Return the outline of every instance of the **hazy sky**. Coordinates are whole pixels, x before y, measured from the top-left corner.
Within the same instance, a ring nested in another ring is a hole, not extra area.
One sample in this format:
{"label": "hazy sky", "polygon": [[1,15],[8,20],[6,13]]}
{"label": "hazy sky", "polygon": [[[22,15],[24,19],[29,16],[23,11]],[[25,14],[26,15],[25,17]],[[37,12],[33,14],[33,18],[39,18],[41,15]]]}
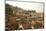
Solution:
{"label": "hazy sky", "polygon": [[26,10],[36,10],[36,12],[43,12],[43,4],[42,3],[38,3],[26,2],[21,2],[11,1],[7,1],[5,2],[13,6],[17,6]]}

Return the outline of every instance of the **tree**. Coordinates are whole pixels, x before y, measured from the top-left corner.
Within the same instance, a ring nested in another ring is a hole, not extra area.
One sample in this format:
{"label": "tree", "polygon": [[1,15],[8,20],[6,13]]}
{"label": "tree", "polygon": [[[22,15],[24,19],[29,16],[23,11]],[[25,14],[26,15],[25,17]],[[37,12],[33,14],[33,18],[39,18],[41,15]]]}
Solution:
{"label": "tree", "polygon": [[11,5],[7,4],[5,4],[5,14],[8,15],[12,15],[13,13],[13,9],[12,11]]}

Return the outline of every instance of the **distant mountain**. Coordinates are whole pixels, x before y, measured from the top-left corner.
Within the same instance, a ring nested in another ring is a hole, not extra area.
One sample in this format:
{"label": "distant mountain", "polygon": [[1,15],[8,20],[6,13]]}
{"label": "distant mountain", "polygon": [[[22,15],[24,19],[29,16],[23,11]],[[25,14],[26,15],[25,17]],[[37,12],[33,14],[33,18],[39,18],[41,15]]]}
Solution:
{"label": "distant mountain", "polygon": [[16,6],[16,7],[11,6],[13,5],[5,4],[5,14],[8,15],[15,15],[16,12],[20,10],[21,11],[24,13],[24,12],[28,13],[26,12],[35,13],[37,11],[33,10],[35,11],[31,10],[33,11],[29,10],[25,10],[21,8]]}
{"label": "distant mountain", "polygon": [[16,6],[17,7],[14,7],[8,4],[5,4],[5,14],[8,15],[13,15],[13,11],[17,12],[15,11],[19,10],[24,10],[20,8]]}

